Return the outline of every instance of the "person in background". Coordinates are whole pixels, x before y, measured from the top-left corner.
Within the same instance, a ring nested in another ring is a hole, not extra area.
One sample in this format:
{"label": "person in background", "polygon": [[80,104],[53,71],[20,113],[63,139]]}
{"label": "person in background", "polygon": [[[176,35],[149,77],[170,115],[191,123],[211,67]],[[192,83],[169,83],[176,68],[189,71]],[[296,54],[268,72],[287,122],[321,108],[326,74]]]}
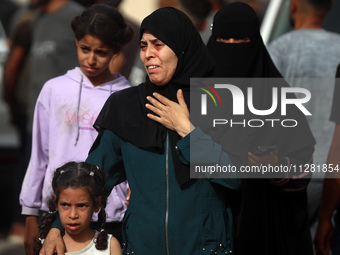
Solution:
{"label": "person in background", "polygon": [[[292,87],[299,87],[308,89],[312,95],[310,101],[304,105],[308,108],[312,115],[307,117],[309,124],[316,141],[315,151],[313,157],[313,164],[318,168],[322,167],[326,162],[327,158],[327,153],[331,144],[331,135],[334,131],[334,126],[329,120],[329,116],[334,88],[334,79],[337,67],[340,57],[340,35],[323,29],[322,25],[326,15],[332,7],[332,0],[290,0],[290,16],[294,30],[283,35],[271,42],[267,48],[276,66],[282,75]],[[308,208],[309,224],[311,225],[312,237],[315,233],[316,225],[322,190],[322,186],[324,174],[320,171],[316,171],[307,189],[308,195]]]}
{"label": "person in background", "polygon": [[[307,218],[307,196],[306,189],[312,175],[292,171],[290,174],[281,172],[271,177],[259,178],[245,174],[242,179],[242,188],[240,192],[233,192],[228,196],[230,204],[235,216],[235,254],[247,255],[257,251],[264,255],[273,255],[300,254],[313,255],[313,249]],[[241,89],[246,96],[248,88],[253,88],[252,103],[255,109],[267,110],[271,108],[273,99],[273,87],[280,89],[288,86],[275,66],[262,40],[260,33],[260,22],[256,13],[249,5],[239,2],[224,5],[216,14],[213,21],[212,34],[208,42],[207,46],[227,84],[230,78],[236,78],[233,83]],[[248,153],[248,165],[253,166],[276,166],[295,167],[311,163],[315,141],[311,132],[304,114],[297,108],[290,108],[284,118],[296,119],[298,124],[295,128],[264,124],[262,127],[247,127],[248,144],[244,143]],[[282,119],[280,106],[274,113],[264,116],[258,116],[249,112],[245,113],[246,120],[257,119]],[[276,145],[277,149],[258,155],[254,152],[258,146],[269,146]]]}
{"label": "person in background", "polygon": [[[105,225],[106,215],[105,211],[107,195],[104,188],[106,179],[105,173],[100,169],[94,165],[83,162],[69,162],[55,170],[53,175],[52,186],[53,193],[48,200],[49,213],[45,214],[42,220],[42,226],[40,229],[40,238],[35,245],[35,255],[38,255],[44,239],[58,211],[62,224],[65,229],[65,234],[63,237],[65,244],[67,254],[99,254],[122,255],[121,247],[117,239],[110,234],[105,229]],[[91,228],[91,220],[94,213],[98,213],[98,221],[100,224],[100,231]]]}
{"label": "person in background", "polygon": [[211,1],[209,0],[202,0],[198,1],[188,0],[179,0],[176,6],[176,8],[177,8],[182,11],[188,16],[200,33],[207,27],[206,19],[211,10]]}
{"label": "person in background", "polygon": [[29,101],[28,112],[29,110],[29,119],[28,124],[29,132],[31,132],[35,103],[42,87],[45,82],[50,79],[63,74],[78,64],[76,47],[73,32],[69,25],[74,17],[82,12],[85,8],[84,6],[72,0],[38,0],[38,4],[43,6],[41,10],[35,15],[33,22],[32,47],[30,52],[31,62],[31,71],[29,84],[30,88],[28,97]]}
{"label": "person in background", "polygon": [[323,185],[323,189],[319,212],[317,229],[314,240],[316,255],[329,255],[331,250],[332,255],[340,255],[340,115],[339,111],[340,107],[338,98],[340,97],[340,63],[337,68],[336,77],[330,120],[335,122],[335,128],[331,145],[328,153],[327,164],[329,167],[329,172],[325,172],[325,177]]}
{"label": "person in background", "polygon": [[[121,14],[115,9],[106,5],[94,4],[72,20],[72,26],[77,47],[77,51],[80,67],[75,67],[63,75],[52,79],[45,83],[38,97],[35,109],[32,139],[32,152],[29,165],[23,182],[20,197],[20,203],[22,207],[22,214],[26,216],[26,231],[25,238],[26,254],[32,254],[34,241],[38,240],[38,215],[48,211],[47,198],[50,194],[51,181],[54,169],[67,162],[72,160],[76,161],[85,160],[97,134],[92,126],[106,100],[112,93],[129,87],[128,81],[118,73],[111,74],[109,67],[112,57],[120,52],[125,44],[130,41],[133,33],[131,29],[125,22]],[[124,182],[114,188],[108,198],[107,217],[108,225],[108,231],[121,240],[121,222],[126,209],[125,200],[128,188],[127,183]]]}
{"label": "person in background", "polygon": [[211,35],[213,19],[215,15],[223,6],[229,2],[228,0],[210,0],[211,5],[211,9],[206,19],[205,23],[206,25],[200,32],[201,37],[206,45]]}
{"label": "person in background", "polygon": [[[0,20],[3,27],[4,28],[6,37],[8,37],[10,36],[11,26],[11,22],[12,18],[17,10],[19,9],[19,7],[17,3],[11,0],[0,0]],[[8,42],[9,46],[10,44],[10,39]]]}
{"label": "person in background", "polygon": [[165,7],[173,7],[178,9],[185,13],[190,19],[196,28],[200,33],[206,29],[211,24],[207,24],[206,20],[208,16],[212,9],[213,3],[215,1],[209,0],[201,0],[197,1],[191,0],[159,0],[158,5],[160,8]]}
{"label": "person in background", "polygon": [[14,25],[13,30],[10,35],[11,47],[5,64],[4,75],[4,88],[5,100],[9,107],[10,117],[10,121],[17,129],[19,134],[20,142],[17,159],[13,173],[15,180],[11,193],[13,198],[11,200],[13,204],[12,208],[12,221],[8,235],[8,240],[23,240],[25,225],[25,219],[21,214],[21,208],[18,199],[20,193],[22,181],[26,171],[29,160],[29,156],[31,156],[24,152],[31,150],[27,146],[27,141],[28,137],[27,130],[27,114],[29,87],[27,81],[29,80],[30,68],[30,60],[29,55],[32,39],[32,20],[39,7],[32,3],[31,3],[26,11],[22,13]]}

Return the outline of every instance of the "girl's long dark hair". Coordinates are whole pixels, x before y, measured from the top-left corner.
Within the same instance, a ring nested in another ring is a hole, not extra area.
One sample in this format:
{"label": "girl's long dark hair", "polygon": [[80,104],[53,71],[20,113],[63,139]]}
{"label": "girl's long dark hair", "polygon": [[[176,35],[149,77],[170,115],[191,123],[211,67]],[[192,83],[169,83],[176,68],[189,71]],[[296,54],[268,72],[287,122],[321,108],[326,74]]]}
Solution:
{"label": "girl's long dark hair", "polygon": [[[100,232],[95,241],[97,250],[105,250],[108,245],[107,239],[109,235],[105,229],[106,217],[105,207],[106,207],[108,193],[105,190],[105,185],[106,177],[104,172],[96,166],[92,164],[84,162],[69,162],[57,169],[54,174],[52,182],[53,196],[48,201],[49,212],[44,215],[40,227],[40,239],[35,243],[34,254],[39,255],[39,252],[42,247],[42,242],[46,237],[56,217],[56,205],[58,204],[60,191],[70,187],[73,188],[81,188],[87,190],[91,196],[94,207],[100,206],[100,210],[98,214],[98,224]],[[100,205],[99,203],[99,197],[102,197]]]}

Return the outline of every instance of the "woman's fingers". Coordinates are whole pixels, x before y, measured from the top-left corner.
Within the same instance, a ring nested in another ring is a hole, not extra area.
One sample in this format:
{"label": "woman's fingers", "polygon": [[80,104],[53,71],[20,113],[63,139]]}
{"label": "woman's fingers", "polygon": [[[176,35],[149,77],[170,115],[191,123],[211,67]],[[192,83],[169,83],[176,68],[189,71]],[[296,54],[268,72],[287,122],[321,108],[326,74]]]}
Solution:
{"label": "woman's fingers", "polygon": [[154,94],[153,92],[153,96],[160,102],[164,105],[167,106],[165,105],[169,105],[175,102],[172,101],[160,94],[155,92]]}
{"label": "woman's fingers", "polygon": [[183,107],[187,107],[186,103],[184,99],[183,91],[180,89],[177,91],[177,97],[179,104]]}

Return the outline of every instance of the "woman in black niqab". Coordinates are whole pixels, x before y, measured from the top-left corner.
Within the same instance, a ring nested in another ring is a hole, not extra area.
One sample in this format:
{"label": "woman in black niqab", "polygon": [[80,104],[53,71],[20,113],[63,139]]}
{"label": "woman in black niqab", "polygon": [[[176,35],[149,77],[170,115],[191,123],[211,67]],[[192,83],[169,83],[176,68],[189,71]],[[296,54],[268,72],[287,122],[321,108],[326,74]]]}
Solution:
{"label": "woman in black niqab", "polygon": [[[295,254],[313,254],[312,245],[307,218],[307,200],[306,187],[310,179],[310,174],[303,177],[297,173],[276,176],[279,179],[254,179],[246,178],[242,179],[242,193],[234,194],[232,201],[232,208],[237,219],[236,224],[236,253],[243,255],[250,254],[257,250],[262,254],[274,255]],[[264,79],[253,87],[253,104],[256,109],[269,109],[272,104],[272,90],[274,86],[280,88],[288,86],[275,66],[262,40],[260,33],[260,25],[258,17],[251,7],[244,3],[239,2],[226,5],[215,15],[213,23],[212,34],[207,45],[208,50],[212,55],[223,77],[236,78],[248,78],[246,83],[241,82],[240,87],[246,95],[248,86],[255,83],[253,78],[278,78],[277,80],[271,79]],[[256,116],[248,111],[246,115],[247,120],[252,119],[295,119],[299,124],[293,128],[288,128],[277,125],[275,127],[247,128],[249,146],[247,151],[251,151],[260,145],[276,145],[278,149],[277,153],[278,165],[297,167],[303,166],[311,162],[315,142],[305,117],[297,108],[289,108],[286,116],[281,116],[280,106],[274,113],[263,118]],[[249,41],[244,43],[222,43],[230,38]]]}

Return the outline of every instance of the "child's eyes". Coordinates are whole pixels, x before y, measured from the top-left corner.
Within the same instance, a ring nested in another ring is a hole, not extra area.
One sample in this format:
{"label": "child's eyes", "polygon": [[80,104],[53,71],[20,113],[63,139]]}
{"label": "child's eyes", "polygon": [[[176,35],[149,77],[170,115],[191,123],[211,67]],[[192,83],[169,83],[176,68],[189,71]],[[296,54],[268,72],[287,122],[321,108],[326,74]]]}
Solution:
{"label": "child's eyes", "polygon": [[89,48],[83,47],[79,48],[84,52],[89,52],[90,51]]}
{"label": "child's eyes", "polygon": [[[96,50],[95,53],[96,54],[103,56],[109,55],[108,54],[108,52],[103,50]],[[92,50],[89,48],[85,47],[81,47],[82,52],[84,53],[88,53]]]}
{"label": "child's eyes", "polygon": [[[86,208],[89,206],[86,204],[78,204],[77,207],[80,208]],[[70,207],[70,204],[65,203],[61,203],[60,206],[65,208]]]}
{"label": "child's eyes", "polygon": [[109,52],[99,50],[95,52],[98,54],[101,55],[107,55],[108,53]]}

